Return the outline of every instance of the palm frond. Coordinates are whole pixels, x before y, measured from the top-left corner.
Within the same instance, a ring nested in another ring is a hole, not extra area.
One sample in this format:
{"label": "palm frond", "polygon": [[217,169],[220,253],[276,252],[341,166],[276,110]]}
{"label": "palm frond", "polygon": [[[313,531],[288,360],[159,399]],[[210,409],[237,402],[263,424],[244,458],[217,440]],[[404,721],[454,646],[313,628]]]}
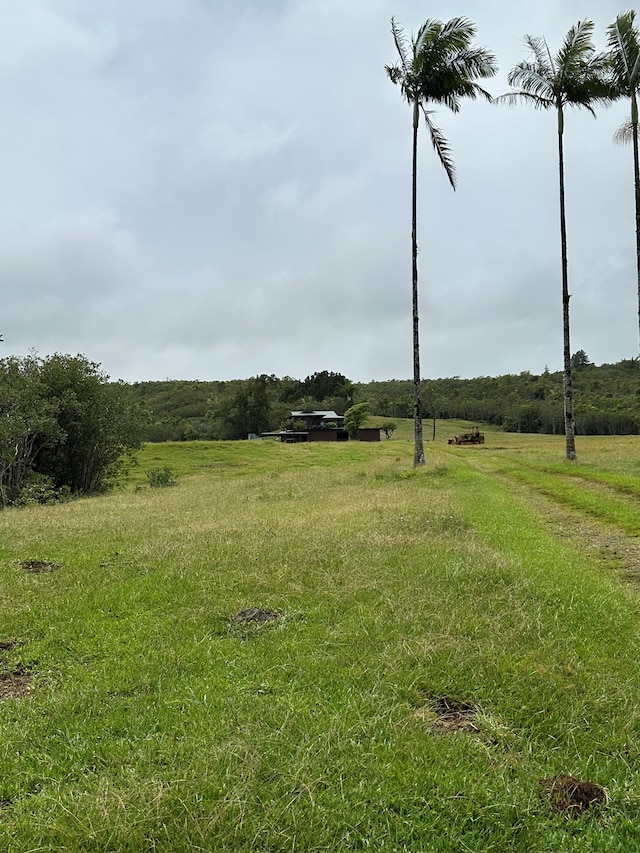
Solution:
{"label": "palm frond", "polygon": [[439,37],[443,28],[442,22],[431,19],[427,19],[420,27],[416,35],[412,40],[412,50],[414,59],[419,56],[424,49],[426,44],[435,42]]}
{"label": "palm frond", "polygon": [[561,79],[574,74],[585,64],[589,61],[595,52],[593,41],[594,23],[588,19],[580,22],[570,28],[557,55],[557,61],[558,71]]}
{"label": "palm frond", "polygon": [[613,138],[615,144],[625,145],[632,143],[634,130],[631,118],[627,118],[623,123],[616,131]]}
{"label": "palm frond", "polygon": [[446,22],[443,27],[441,33],[442,40],[447,44],[449,51],[463,51],[469,48],[476,33],[476,26],[469,19],[462,17],[455,17]]}
{"label": "palm frond", "polygon": [[390,80],[395,84],[401,83],[403,77],[403,73],[402,69],[397,66],[392,66],[386,65],[385,70]]}
{"label": "palm frond", "polygon": [[619,14],[615,22],[607,28],[607,39],[610,50],[609,57],[613,74],[619,88],[620,93],[629,96],[632,90],[638,90],[640,82],[640,36],[635,25],[635,10]]}
{"label": "palm frond", "polygon": [[[607,28],[607,41],[611,51],[611,57],[613,66],[617,76],[626,83],[630,77],[630,59],[628,49],[628,39],[629,27],[633,20],[635,13],[622,13],[617,17],[616,21]],[[630,14],[632,16],[629,21]]]}
{"label": "palm frond", "polygon": [[516,91],[503,94],[493,99],[493,103],[500,104],[505,103],[507,106],[512,107],[520,103],[532,105],[537,109],[548,109],[553,108],[557,105],[552,99],[544,98],[525,91]]}
{"label": "palm frond", "polygon": [[472,80],[479,79],[487,79],[495,76],[498,70],[497,58],[485,48],[471,48],[459,52],[452,58],[451,67],[455,70],[462,76]]}
{"label": "palm frond", "polygon": [[517,64],[509,73],[507,78],[509,85],[537,99],[553,102],[555,97],[554,77],[549,73],[550,68],[537,62],[529,62],[525,61]]}
{"label": "palm frond", "polygon": [[400,60],[400,64],[405,75],[409,73],[409,51],[406,37],[402,28],[397,24],[396,20],[392,16],[391,23],[391,30],[394,41]]}
{"label": "palm frond", "polygon": [[433,112],[427,110],[421,105],[422,111],[429,131],[431,142],[444,169],[452,188],[456,190],[457,175],[456,168],[448,141],[440,129],[435,125],[431,119]]}
{"label": "palm frond", "polygon": [[524,42],[532,55],[534,61],[527,60],[525,64],[537,67],[542,75],[550,78],[555,75],[555,63],[546,41],[543,37],[538,37],[527,35],[524,38]]}
{"label": "palm frond", "polygon": [[542,37],[542,42],[544,45],[545,50],[548,63],[551,70],[554,76],[556,73],[556,62],[554,58],[551,53],[550,49],[546,40],[546,38]]}

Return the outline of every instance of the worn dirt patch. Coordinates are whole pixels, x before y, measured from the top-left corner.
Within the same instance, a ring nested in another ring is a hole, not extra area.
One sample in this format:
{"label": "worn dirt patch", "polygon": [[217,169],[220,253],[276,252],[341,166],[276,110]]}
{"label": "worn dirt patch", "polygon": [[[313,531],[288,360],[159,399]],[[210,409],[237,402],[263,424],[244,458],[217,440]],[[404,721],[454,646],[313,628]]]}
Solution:
{"label": "worn dirt patch", "polygon": [[0,641],[0,654],[7,651],[11,651],[19,645],[18,641],[14,640],[9,640],[5,641]]}
{"label": "worn dirt patch", "polygon": [[449,697],[435,697],[423,707],[416,710],[412,716],[428,722],[430,728],[434,731],[442,733],[451,733],[460,731],[478,733],[480,729],[476,722],[477,710],[472,703],[463,701]]}
{"label": "worn dirt patch", "polygon": [[0,701],[24,697],[29,691],[30,686],[33,679],[32,675],[20,667],[17,667],[14,671],[6,673],[0,673]]}
{"label": "worn dirt patch", "polygon": [[588,810],[601,805],[607,802],[607,794],[605,789],[597,783],[586,780],[580,780],[569,775],[560,774],[555,776],[540,780],[543,795],[548,801],[554,812],[561,813],[568,817],[577,817]]}
{"label": "worn dirt patch", "polygon": [[21,568],[27,572],[36,574],[53,572],[60,568],[60,566],[54,562],[39,560],[26,560],[21,562]]}
{"label": "worn dirt patch", "polygon": [[241,610],[230,618],[230,621],[236,623],[263,623],[275,620],[283,615],[279,612],[250,607]]}

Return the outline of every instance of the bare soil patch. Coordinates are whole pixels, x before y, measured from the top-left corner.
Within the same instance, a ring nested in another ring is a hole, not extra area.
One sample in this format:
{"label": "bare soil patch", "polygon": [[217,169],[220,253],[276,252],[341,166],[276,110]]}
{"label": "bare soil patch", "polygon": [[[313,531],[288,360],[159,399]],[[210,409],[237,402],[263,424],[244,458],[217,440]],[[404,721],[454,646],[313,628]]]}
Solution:
{"label": "bare soil patch", "polygon": [[241,610],[230,618],[230,621],[237,623],[265,623],[279,618],[282,614],[277,611],[271,611],[253,607],[249,607]]}
{"label": "bare soil patch", "polygon": [[21,562],[21,568],[27,572],[36,574],[53,572],[60,568],[60,566],[54,562],[39,560],[26,560]]}
{"label": "bare soil patch", "polygon": [[607,802],[607,794],[605,789],[597,783],[586,780],[580,780],[569,775],[560,774],[555,776],[540,780],[543,795],[548,801],[553,811],[574,818],[593,808],[601,805]]}
{"label": "bare soil patch", "polygon": [[21,667],[17,667],[13,672],[0,673],[0,701],[4,701],[10,699],[22,698],[28,693],[33,678],[31,674],[26,671]]}
{"label": "bare soil patch", "polygon": [[434,731],[445,734],[462,731],[467,732],[479,733],[480,729],[476,722],[477,710],[472,703],[448,697],[433,697],[425,706],[416,710],[413,715],[424,720],[429,719],[429,727]]}

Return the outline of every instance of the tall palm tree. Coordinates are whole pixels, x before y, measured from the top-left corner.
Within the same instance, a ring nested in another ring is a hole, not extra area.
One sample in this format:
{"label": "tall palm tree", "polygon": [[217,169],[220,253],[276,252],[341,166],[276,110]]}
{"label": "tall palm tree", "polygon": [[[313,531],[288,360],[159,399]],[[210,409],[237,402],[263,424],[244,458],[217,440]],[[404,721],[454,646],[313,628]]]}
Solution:
{"label": "tall palm tree", "polygon": [[638,132],[638,95],[640,91],[640,36],[635,25],[635,10],[619,14],[615,22],[607,28],[608,44],[610,48],[610,60],[617,96],[629,98],[631,106],[631,114],[630,121],[624,124],[616,134],[615,140],[625,142],[631,140],[633,147],[633,158],[635,202],[636,252],[638,307],[638,324],[640,337],[640,170]]}
{"label": "tall palm tree", "polygon": [[454,112],[459,112],[462,97],[474,99],[480,95],[491,101],[490,95],[475,81],[492,77],[497,71],[496,59],[488,50],[471,45],[477,29],[468,19],[457,17],[445,23],[429,18],[408,42],[401,27],[392,19],[391,30],[399,58],[395,65],[386,66],[386,72],[393,83],[400,86],[401,93],[412,108],[413,134],[412,159],[412,238],[413,369],[414,467],[425,465],[424,457],[421,403],[421,381],[419,339],[417,241],[417,170],[418,134],[421,111],[424,117],[433,146],[453,189],[456,185],[456,170],[447,140],[432,119],[433,111],[427,108],[429,104],[443,104]]}
{"label": "tall palm tree", "polygon": [[557,114],[559,188],[561,248],[564,364],[563,374],[566,456],[570,461],[576,458],[571,368],[567,244],[565,204],[565,182],[563,137],[565,108],[569,106],[583,108],[595,116],[594,104],[612,101],[612,89],[607,79],[608,61],[605,55],[596,55],[592,39],[594,24],[588,20],[579,22],[569,30],[558,53],[553,57],[544,38],[525,36],[525,42],[531,52],[531,59],[517,64],[509,73],[508,83],[517,90],[499,98],[512,104],[522,100],[539,109],[555,109]]}

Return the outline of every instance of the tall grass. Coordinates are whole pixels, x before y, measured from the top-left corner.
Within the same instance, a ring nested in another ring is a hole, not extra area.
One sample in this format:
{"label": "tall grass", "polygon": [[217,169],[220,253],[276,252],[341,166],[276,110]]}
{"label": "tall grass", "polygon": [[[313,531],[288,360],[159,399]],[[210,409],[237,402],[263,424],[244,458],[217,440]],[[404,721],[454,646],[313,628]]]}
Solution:
{"label": "tall grass", "polygon": [[[637,838],[640,745],[638,604],[636,598],[586,557],[568,549],[545,530],[532,510],[501,480],[473,466],[494,453],[470,447],[466,455],[448,450],[443,439],[430,446],[425,470],[412,470],[409,444],[402,438],[376,444],[288,445],[257,442],[147,446],[126,488],[117,494],[50,507],[30,507],[0,514],[0,642],[16,644],[0,653],[0,670],[33,673],[29,695],[0,702],[0,836],[6,850],[157,851],[479,851],[632,850]],[[553,814],[540,795],[539,779],[565,772],[597,781],[609,789],[609,804],[575,821]],[[434,726],[438,703],[444,696],[476,708],[473,730],[446,733]],[[280,617],[266,623],[237,623],[228,618],[250,605],[275,611]],[[178,478],[172,489],[149,489],[146,471],[168,466]],[[24,572],[20,563],[34,559],[54,561],[60,569],[41,575]]]}

